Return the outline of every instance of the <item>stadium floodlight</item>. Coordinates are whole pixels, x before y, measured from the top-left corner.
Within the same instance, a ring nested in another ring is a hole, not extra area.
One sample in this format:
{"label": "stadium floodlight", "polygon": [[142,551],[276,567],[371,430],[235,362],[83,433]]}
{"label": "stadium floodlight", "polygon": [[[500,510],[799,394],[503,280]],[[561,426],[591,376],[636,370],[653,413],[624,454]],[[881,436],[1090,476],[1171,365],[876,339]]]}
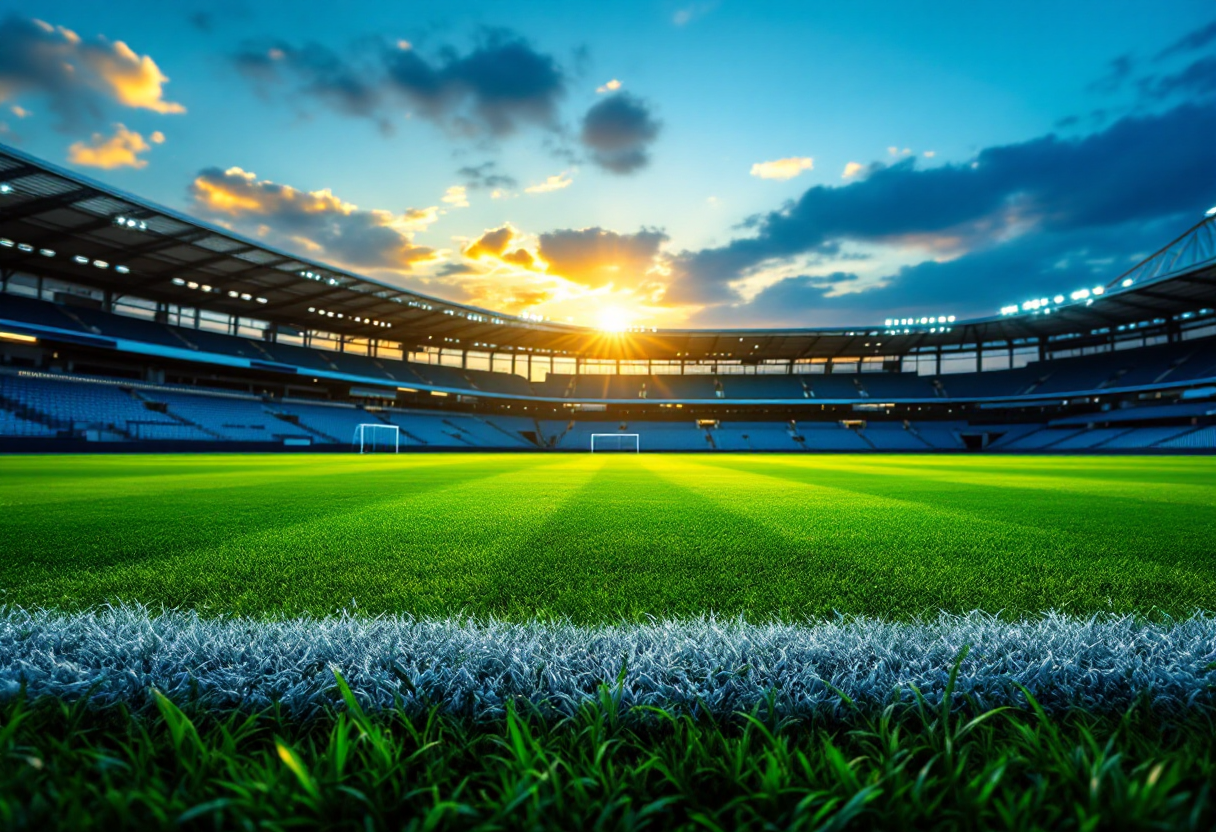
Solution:
{"label": "stadium floodlight", "polygon": [[[640,453],[640,435],[635,433],[592,433],[590,441],[590,453],[603,452],[629,452]],[[623,440],[632,440],[632,442],[627,442]],[[597,439],[600,440],[597,447]]]}
{"label": "stadium floodlight", "polygon": [[13,186],[7,182],[5,183],[0,183],[0,194],[6,195],[13,192]]}
{"label": "stadium floodlight", "polygon": [[357,425],[351,445],[357,445],[359,454],[374,452],[386,452],[399,453],[400,445],[400,426],[381,423],[365,423]]}

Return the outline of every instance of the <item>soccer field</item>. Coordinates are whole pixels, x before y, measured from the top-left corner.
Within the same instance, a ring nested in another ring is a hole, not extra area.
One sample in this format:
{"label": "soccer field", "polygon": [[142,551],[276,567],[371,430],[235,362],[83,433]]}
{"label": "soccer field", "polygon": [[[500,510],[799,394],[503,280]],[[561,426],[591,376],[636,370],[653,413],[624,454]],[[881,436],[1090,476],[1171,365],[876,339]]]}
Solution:
{"label": "soccer field", "polygon": [[1208,458],[1120,457],[773,456],[428,454],[395,456],[261,455],[20,456],[0,459],[0,584],[7,605],[69,609],[120,602],[262,616],[357,612],[492,616],[514,620],[561,617],[584,623],[720,614],[757,620],[822,618],[837,612],[899,619],[976,609],[1013,616],[1044,611],[1190,614],[1216,607],[1216,460]]}

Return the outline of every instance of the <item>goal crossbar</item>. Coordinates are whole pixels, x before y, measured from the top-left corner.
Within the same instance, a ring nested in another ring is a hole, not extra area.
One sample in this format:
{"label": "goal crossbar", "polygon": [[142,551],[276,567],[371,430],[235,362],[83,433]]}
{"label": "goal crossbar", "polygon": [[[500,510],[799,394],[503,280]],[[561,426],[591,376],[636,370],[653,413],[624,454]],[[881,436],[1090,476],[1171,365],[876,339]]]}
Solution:
{"label": "goal crossbar", "polygon": [[[635,433],[593,433],[591,436],[591,442],[590,451],[594,454],[597,450],[597,439],[601,440],[601,446],[611,444],[603,441],[609,439],[615,439],[619,440],[628,439],[632,439],[632,450],[636,453],[640,453],[640,435]],[[618,442],[613,450],[623,450],[622,443]],[[600,447],[601,452],[608,449]]]}
{"label": "goal crossbar", "polygon": [[369,450],[374,451],[380,448],[381,444],[378,440],[379,431],[390,431],[391,439],[384,442],[384,448],[387,452],[391,440],[391,448],[393,453],[399,453],[400,445],[400,428],[396,425],[380,423],[364,423],[357,425],[351,445],[357,445],[359,454],[367,453]]}

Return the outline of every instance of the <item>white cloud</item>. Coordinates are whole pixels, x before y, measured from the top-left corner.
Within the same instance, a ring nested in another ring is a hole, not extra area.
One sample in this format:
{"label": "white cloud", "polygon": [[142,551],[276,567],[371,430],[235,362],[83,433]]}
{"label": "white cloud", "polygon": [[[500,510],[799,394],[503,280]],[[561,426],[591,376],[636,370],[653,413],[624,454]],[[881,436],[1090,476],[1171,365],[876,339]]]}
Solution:
{"label": "white cloud", "polygon": [[843,179],[853,178],[865,170],[865,166],[860,163],[852,161],[849,161],[845,166],[842,175]]}
{"label": "white cloud", "polygon": [[789,157],[781,159],[754,164],[750,171],[751,175],[763,179],[786,180],[796,177],[805,171],[813,169],[813,159],[809,157]]}
{"label": "white cloud", "polygon": [[546,193],[563,189],[571,185],[573,180],[568,176],[566,172],[550,176],[541,183],[527,187],[525,191],[532,194]]}
{"label": "white cloud", "polygon": [[466,187],[457,185],[449,187],[441,199],[441,201],[454,207],[468,207],[467,191]]}
{"label": "white cloud", "polygon": [[596,89],[596,92],[601,94],[606,93],[613,92],[620,89],[622,85],[620,81],[614,78]]}

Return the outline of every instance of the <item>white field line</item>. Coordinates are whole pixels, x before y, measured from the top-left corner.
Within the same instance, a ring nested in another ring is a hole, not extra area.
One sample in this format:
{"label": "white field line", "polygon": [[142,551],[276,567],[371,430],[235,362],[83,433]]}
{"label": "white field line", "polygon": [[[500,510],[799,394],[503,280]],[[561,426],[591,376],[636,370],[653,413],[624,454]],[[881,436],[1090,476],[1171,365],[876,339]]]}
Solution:
{"label": "white field line", "polygon": [[749,710],[774,693],[778,708],[785,714],[834,716],[848,709],[829,684],[866,709],[913,697],[913,685],[932,704],[940,703],[952,665],[964,646],[971,647],[958,675],[956,695],[980,708],[1025,703],[1014,682],[1026,686],[1048,710],[1123,711],[1141,697],[1159,714],[1216,709],[1216,617],[1206,614],[1164,624],[1117,616],[1071,617],[1052,613],[1011,623],[980,612],[901,624],[868,619],[798,624],[757,624],[710,618],[596,626],[355,615],[270,621],[235,618],[205,619],[181,611],[155,614],[141,607],[109,607],[73,614],[0,607],[0,698],[14,696],[24,684],[29,696],[88,697],[97,706],[121,700],[137,708],[146,706],[153,686],[181,703],[191,702],[214,709],[261,708],[276,700],[297,717],[313,716],[335,701],[333,669],[338,667],[364,705],[380,709],[397,703],[414,712],[439,703],[450,713],[478,718],[500,716],[509,700],[523,699],[565,715],[595,696],[600,684],[619,687],[622,706],[651,705],[688,712],[706,709],[719,716]]}

